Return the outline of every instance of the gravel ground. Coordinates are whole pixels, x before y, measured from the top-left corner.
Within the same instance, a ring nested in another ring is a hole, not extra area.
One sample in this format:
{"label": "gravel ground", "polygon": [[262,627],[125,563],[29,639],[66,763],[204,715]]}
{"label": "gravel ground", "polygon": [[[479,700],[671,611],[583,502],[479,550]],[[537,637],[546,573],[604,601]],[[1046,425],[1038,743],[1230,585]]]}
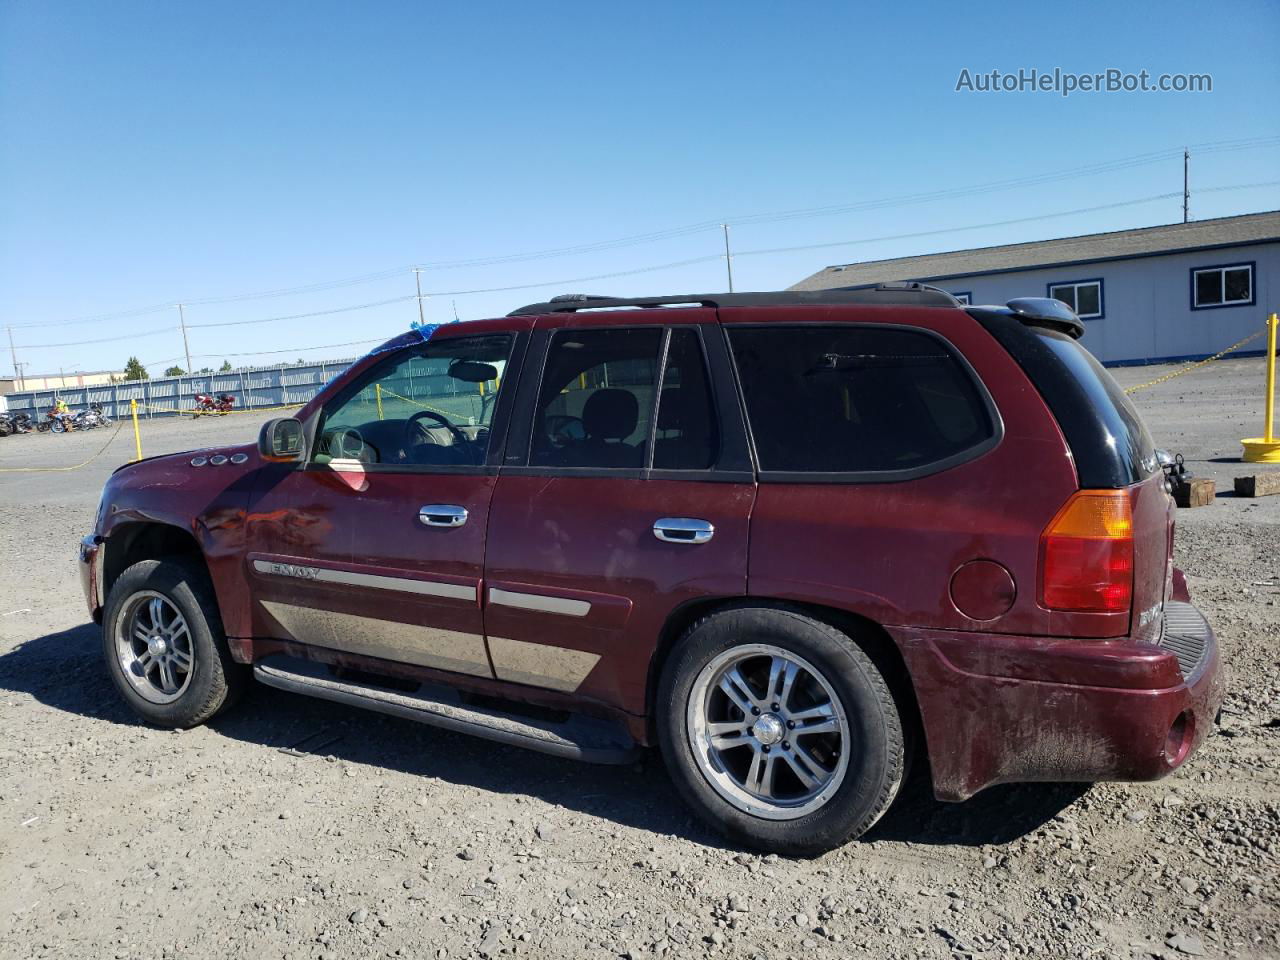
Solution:
{"label": "gravel ground", "polygon": [[[0,957],[176,958],[181,957],[689,957],[1277,957],[1280,951],[1280,683],[1275,654],[1280,631],[1280,496],[1253,502],[1230,495],[1240,437],[1260,433],[1262,361],[1224,361],[1135,395],[1161,445],[1184,452],[1192,471],[1218,480],[1217,503],[1179,514],[1177,559],[1219,635],[1233,679],[1220,734],[1178,773],[1156,784],[1034,785],[994,788],[961,805],[937,804],[916,784],[866,838],[816,860],[787,860],[729,848],[687,816],[655,758],[630,770],[579,765],[273,691],[260,691],[213,725],[182,733],[146,728],[121,705],[100,662],[98,630],[87,623],[71,558],[109,470],[132,453],[127,430],[91,466],[67,473],[0,473]],[[144,423],[147,454],[253,438],[258,417]],[[76,463],[109,439],[100,431],[63,437],[35,435],[0,439],[0,468]],[[1149,367],[1115,371],[1126,386],[1150,380],[1169,368]]]}

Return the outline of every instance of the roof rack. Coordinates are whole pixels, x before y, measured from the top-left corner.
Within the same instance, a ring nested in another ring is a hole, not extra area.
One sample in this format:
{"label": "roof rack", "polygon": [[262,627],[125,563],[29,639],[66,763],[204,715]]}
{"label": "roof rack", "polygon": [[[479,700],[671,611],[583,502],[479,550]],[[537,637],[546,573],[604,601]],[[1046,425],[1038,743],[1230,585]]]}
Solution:
{"label": "roof rack", "polygon": [[705,307],[763,306],[776,305],[839,305],[843,304],[959,307],[961,303],[945,291],[925,284],[912,283],[885,283],[870,287],[839,288],[813,291],[788,291],[744,293],[698,294],[632,298],[624,298],[584,294],[567,294],[556,296],[545,302],[530,304],[511,311],[510,316],[538,315],[621,308],[657,308],[694,305]]}

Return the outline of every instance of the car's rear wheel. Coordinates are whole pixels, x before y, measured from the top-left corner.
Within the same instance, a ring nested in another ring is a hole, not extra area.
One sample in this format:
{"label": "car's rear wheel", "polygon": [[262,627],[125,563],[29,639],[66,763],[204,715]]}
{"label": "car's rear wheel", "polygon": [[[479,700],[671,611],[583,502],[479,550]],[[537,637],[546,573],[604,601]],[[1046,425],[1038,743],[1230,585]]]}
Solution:
{"label": "car's rear wheel", "polygon": [[165,727],[190,727],[204,722],[234,702],[247,681],[246,668],[233,661],[227,647],[211,585],[204,569],[186,558],[174,557],[138,562],[124,571],[112,586],[103,616],[104,655],[114,682],[130,706],[147,721]]}
{"label": "car's rear wheel", "polygon": [[702,817],[739,842],[780,853],[812,856],[840,845],[868,830],[892,803],[902,779],[904,766],[903,727],[891,692],[869,657],[850,637],[827,624],[790,609],[778,607],[737,607],[718,612],[694,624],[673,652],[664,670],[659,693],[658,733],[676,788]]}

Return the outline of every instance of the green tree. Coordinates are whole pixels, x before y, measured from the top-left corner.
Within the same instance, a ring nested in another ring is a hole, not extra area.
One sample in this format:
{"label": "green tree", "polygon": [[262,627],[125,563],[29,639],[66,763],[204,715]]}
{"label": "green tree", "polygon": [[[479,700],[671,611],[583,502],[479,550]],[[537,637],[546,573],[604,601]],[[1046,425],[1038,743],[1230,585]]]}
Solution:
{"label": "green tree", "polygon": [[171,377],[182,376],[186,374],[186,371],[180,367],[175,365],[168,367],[164,372],[165,377]]}
{"label": "green tree", "polygon": [[224,373],[232,371],[232,366],[228,360],[224,360],[218,372]]}
{"label": "green tree", "polygon": [[125,366],[123,380],[128,381],[149,380],[149,375],[146,369],[135,356],[131,356],[128,360]]}

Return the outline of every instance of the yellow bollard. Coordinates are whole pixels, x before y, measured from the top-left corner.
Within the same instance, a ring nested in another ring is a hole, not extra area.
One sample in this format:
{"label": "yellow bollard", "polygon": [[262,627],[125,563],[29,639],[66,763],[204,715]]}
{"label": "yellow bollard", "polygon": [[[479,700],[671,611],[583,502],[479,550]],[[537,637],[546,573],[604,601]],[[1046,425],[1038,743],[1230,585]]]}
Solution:
{"label": "yellow bollard", "polygon": [[135,443],[135,462],[142,460],[142,455],[138,415],[138,404],[136,398],[131,398],[130,402],[131,406],[131,413]]}
{"label": "yellow bollard", "polygon": [[1268,336],[1264,436],[1260,438],[1248,438],[1241,441],[1244,449],[1243,458],[1244,462],[1269,463],[1280,463],[1280,441],[1275,436],[1274,425],[1277,331],[1280,321],[1276,313],[1272,313],[1268,319]]}
{"label": "yellow bollard", "polygon": [[376,383],[375,387],[377,414],[379,420],[383,420],[384,418],[382,398],[382,392],[380,383]]}

